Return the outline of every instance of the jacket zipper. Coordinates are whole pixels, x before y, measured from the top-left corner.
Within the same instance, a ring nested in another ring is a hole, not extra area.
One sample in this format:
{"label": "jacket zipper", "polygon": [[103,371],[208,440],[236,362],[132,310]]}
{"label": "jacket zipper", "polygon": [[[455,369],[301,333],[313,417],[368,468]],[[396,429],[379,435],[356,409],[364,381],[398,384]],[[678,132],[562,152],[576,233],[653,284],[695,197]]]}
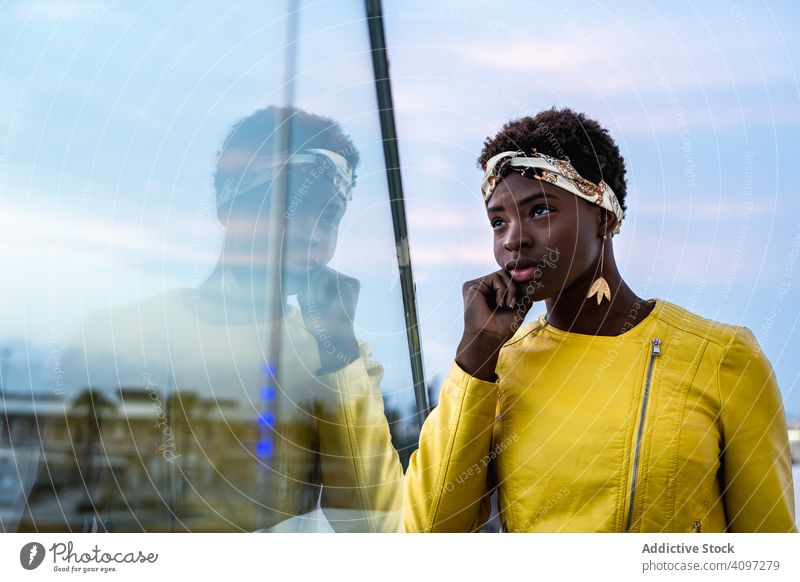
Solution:
{"label": "jacket zipper", "polygon": [[632,469],[631,488],[628,505],[628,510],[625,528],[626,532],[630,531],[632,521],[639,460],[640,451],[647,405],[649,397],[650,385],[652,373],[655,357],[661,354],[660,349],[661,342],[660,338],[655,338],[651,340],[652,344],[644,391],[643,399],[638,430],[636,440],[633,465]]}
{"label": "jacket zipper", "polygon": [[693,522],[693,532],[696,533],[700,533],[701,531],[701,523],[698,519]]}

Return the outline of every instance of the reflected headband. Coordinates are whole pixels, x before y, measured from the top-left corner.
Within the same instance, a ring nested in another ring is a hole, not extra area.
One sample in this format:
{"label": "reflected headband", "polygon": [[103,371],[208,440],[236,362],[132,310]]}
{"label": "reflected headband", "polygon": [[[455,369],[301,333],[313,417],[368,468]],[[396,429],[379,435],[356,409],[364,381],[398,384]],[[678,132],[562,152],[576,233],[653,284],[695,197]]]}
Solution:
{"label": "reflected headband", "polygon": [[334,187],[339,195],[348,203],[352,198],[352,191],[353,173],[349,163],[343,156],[327,149],[315,148],[303,152],[285,156],[258,157],[248,164],[242,173],[236,174],[225,180],[220,189],[217,202],[218,207],[222,207],[234,200],[236,196],[273,182],[279,170],[285,165],[302,165],[319,164],[312,172],[314,178],[326,173],[330,176]]}

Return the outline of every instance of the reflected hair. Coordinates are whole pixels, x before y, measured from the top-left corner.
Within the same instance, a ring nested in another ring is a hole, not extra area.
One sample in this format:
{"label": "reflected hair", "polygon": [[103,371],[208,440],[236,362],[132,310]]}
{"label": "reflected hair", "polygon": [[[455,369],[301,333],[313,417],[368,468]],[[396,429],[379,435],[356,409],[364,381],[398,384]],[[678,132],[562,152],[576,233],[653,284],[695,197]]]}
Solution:
{"label": "reflected hair", "polygon": [[285,120],[289,126],[290,136],[289,154],[306,152],[312,149],[323,149],[335,152],[346,159],[352,170],[352,187],[356,182],[356,168],[360,160],[360,155],[351,137],[344,132],[339,123],[330,118],[308,112],[292,106],[282,107],[274,105],[258,110],[235,123],[228,132],[222,147],[217,153],[214,177],[218,214],[220,210],[220,194],[225,183],[242,177],[245,171],[259,158],[272,156],[281,132],[280,123]]}

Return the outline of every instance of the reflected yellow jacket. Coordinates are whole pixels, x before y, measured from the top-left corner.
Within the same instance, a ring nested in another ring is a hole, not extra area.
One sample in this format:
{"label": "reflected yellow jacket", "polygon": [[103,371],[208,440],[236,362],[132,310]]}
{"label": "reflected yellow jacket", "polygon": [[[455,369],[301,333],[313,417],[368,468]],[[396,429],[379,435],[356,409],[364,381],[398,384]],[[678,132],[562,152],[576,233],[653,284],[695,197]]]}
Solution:
{"label": "reflected yellow jacket", "polygon": [[795,532],[792,473],[786,421],[774,372],[749,328],[706,320],[672,303],[657,298],[655,307],[645,319],[619,336],[596,336],[562,331],[547,324],[543,316],[521,327],[500,351],[496,382],[481,381],[467,374],[454,361],[441,389],[439,403],[423,425],[419,449],[412,455],[404,484],[404,520],[406,532],[477,531],[490,515],[490,493],[497,491],[501,529],[514,532]]}
{"label": "reflected yellow jacket", "polygon": [[[113,404],[90,439],[85,412],[68,410],[60,418],[70,415],[71,433],[57,415],[37,422],[46,454],[39,469],[37,490],[58,490],[59,504],[42,492],[30,503],[21,528],[49,531],[81,530],[89,508],[95,507],[106,528],[115,531],[302,531],[320,528],[318,507],[324,516],[322,527],[345,532],[402,532],[403,467],[393,446],[380,386],[385,368],[372,358],[370,345],[359,340],[360,357],[336,371],[316,376],[320,363],[318,343],[305,328],[300,310],[290,305],[284,320],[255,324],[212,324],[198,317],[190,289],[173,289],[139,303],[91,314],[63,353],[64,376],[70,396],[81,386],[97,386]],[[281,331],[280,385],[274,396],[272,454],[268,464],[256,456],[260,410],[257,389],[266,382],[262,370],[264,339],[277,328]],[[138,400],[114,397],[116,383],[142,395]],[[89,455],[87,442],[96,452],[94,462]]]}

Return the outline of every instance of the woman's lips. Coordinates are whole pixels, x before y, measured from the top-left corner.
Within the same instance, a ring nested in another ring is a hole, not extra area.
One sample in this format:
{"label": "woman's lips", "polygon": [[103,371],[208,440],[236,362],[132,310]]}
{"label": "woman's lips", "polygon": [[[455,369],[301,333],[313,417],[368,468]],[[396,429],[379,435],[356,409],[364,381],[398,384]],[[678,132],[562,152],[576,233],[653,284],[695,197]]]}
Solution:
{"label": "woman's lips", "polygon": [[528,267],[526,268],[515,269],[511,271],[511,275],[514,281],[527,281],[533,278],[536,271],[536,267]]}

